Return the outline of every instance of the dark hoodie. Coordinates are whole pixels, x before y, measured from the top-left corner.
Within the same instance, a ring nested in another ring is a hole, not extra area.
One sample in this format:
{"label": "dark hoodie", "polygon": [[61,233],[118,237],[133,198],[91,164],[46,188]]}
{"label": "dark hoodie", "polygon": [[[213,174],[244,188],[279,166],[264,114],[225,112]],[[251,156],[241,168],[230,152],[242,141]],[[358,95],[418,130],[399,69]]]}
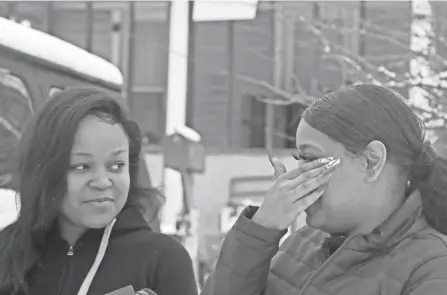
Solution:
{"label": "dark hoodie", "polygon": [[[146,288],[152,289],[159,295],[197,295],[197,291],[191,259],[184,247],[169,236],[152,231],[139,212],[131,208],[127,208],[120,213],[110,235],[109,242],[103,259],[88,290],[88,295],[102,295],[130,285],[137,291]],[[96,259],[105,229],[90,229],[81,237],[70,252],[69,245],[61,238],[56,225],[50,232],[41,253],[41,262],[29,275],[28,279],[31,295],[77,295],[79,290]]]}

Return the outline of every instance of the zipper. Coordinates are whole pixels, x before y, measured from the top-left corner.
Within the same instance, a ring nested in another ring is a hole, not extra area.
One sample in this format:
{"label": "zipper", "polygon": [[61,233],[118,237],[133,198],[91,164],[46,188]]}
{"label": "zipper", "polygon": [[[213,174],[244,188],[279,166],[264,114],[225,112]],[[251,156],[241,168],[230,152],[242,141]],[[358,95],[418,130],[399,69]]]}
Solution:
{"label": "zipper", "polygon": [[58,291],[57,295],[66,295],[70,294],[71,281],[73,273],[74,246],[72,245],[67,249],[65,264],[63,268],[62,274],[60,278]]}
{"label": "zipper", "polygon": [[348,237],[340,247],[328,258],[321,265],[312,276],[308,279],[304,285],[302,291],[298,294],[300,295],[304,295],[307,290],[315,279],[335,258],[346,246],[350,240],[357,236],[355,235]]}

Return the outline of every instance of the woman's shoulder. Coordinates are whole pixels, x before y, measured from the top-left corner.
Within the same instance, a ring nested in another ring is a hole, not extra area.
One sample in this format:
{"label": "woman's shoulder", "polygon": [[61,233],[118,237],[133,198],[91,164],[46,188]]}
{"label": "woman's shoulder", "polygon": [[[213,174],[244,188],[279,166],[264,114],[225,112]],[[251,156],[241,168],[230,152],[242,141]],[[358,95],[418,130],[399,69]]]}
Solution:
{"label": "woman's shoulder", "polygon": [[162,233],[156,232],[150,232],[146,234],[146,238],[141,241],[145,246],[146,249],[150,249],[154,253],[156,253],[158,264],[168,264],[171,262],[175,264],[180,263],[184,263],[191,264],[191,259],[189,254],[185,247],[178,241],[172,237],[168,235]]}
{"label": "woman's shoulder", "polygon": [[142,229],[130,232],[125,235],[120,236],[116,236],[114,241],[116,245],[126,245],[137,244],[144,247],[146,249],[151,249],[161,253],[170,252],[184,252],[186,251],[182,244],[172,237],[168,235],[158,232],[154,232],[148,228],[146,229]]}
{"label": "woman's shoulder", "polygon": [[174,238],[168,235],[162,233],[156,232],[151,232],[148,234],[148,238],[146,242],[147,244],[157,248],[159,249],[161,253],[167,253],[169,254],[175,252],[183,254],[187,254],[187,252],[184,246],[178,241]]}
{"label": "woman's shoulder", "polygon": [[447,237],[434,229],[429,227],[412,234],[407,241],[402,241],[399,246],[394,256],[395,265],[399,267],[395,272],[396,273],[399,271],[409,275],[404,286],[405,291],[401,294],[444,294],[447,287]]}
{"label": "woman's shoulder", "polygon": [[434,257],[447,257],[447,236],[439,232],[431,227],[428,227],[421,230],[415,232],[409,237],[410,241],[406,250],[412,253],[423,259],[430,260]]}
{"label": "woman's shoulder", "polygon": [[115,237],[111,244],[110,255],[115,256],[113,255],[123,256],[124,252],[128,260],[134,261],[138,261],[137,264],[145,265],[150,268],[155,268],[162,272],[165,271],[170,272],[179,264],[189,266],[193,264],[189,253],[183,245],[172,237],[165,234],[148,230],[139,230],[126,234],[125,236]]}
{"label": "woman's shoulder", "polygon": [[113,244],[129,246],[134,245],[142,246],[142,248],[154,250],[158,253],[173,252],[182,252],[186,251],[180,243],[170,236],[159,232],[153,231],[140,212],[132,207],[123,209],[123,210],[119,216],[115,226],[112,232],[112,238]]}

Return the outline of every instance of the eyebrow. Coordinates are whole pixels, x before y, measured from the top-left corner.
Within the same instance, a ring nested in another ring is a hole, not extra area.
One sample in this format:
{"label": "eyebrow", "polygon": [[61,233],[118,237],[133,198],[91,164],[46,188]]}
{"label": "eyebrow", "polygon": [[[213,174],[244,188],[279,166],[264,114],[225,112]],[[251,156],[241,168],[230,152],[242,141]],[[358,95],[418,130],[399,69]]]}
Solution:
{"label": "eyebrow", "polygon": [[[73,153],[72,154],[72,155],[77,156],[85,156],[89,157],[93,155],[92,154],[87,152],[75,152]],[[129,151],[126,149],[120,149],[122,150],[117,150],[113,152],[112,153],[113,157],[114,156],[124,153],[126,153]]]}

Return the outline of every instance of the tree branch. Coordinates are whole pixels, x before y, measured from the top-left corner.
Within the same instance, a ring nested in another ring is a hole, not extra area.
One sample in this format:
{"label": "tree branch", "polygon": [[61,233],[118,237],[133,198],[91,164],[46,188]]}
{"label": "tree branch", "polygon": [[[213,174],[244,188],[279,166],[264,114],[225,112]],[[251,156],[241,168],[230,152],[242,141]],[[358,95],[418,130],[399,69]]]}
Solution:
{"label": "tree branch", "polygon": [[295,94],[290,93],[279,88],[274,86],[271,84],[265,81],[254,79],[247,76],[239,75],[236,77],[240,80],[253,84],[261,86],[267,89],[274,94],[276,98],[267,98],[257,97],[257,99],[263,102],[278,105],[288,105],[297,103],[303,105],[307,105],[311,102],[315,100],[315,97],[307,95]]}

